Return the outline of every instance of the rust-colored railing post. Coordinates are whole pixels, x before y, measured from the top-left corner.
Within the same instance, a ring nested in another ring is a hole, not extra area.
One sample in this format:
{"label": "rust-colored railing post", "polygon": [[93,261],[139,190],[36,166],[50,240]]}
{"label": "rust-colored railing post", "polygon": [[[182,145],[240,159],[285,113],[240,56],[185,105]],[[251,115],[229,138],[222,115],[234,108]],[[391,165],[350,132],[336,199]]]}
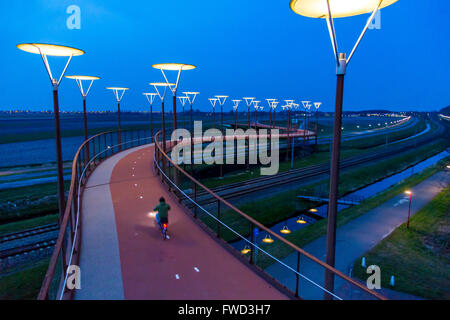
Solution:
{"label": "rust-colored railing post", "polygon": [[[194,183],[194,200],[197,204],[197,184]],[[197,218],[197,205],[194,205],[194,218]]]}
{"label": "rust-colored railing post", "polygon": [[217,227],[217,237],[220,238],[221,228],[221,222],[220,224],[221,218],[221,211],[220,200],[217,200],[218,209],[217,214],[217,220],[218,218]]}
{"label": "rust-colored railing post", "polygon": [[296,272],[297,270],[296,277],[296,284],[295,297],[299,297],[299,280],[300,264],[300,252],[297,252],[297,265]]}
{"label": "rust-colored railing post", "polygon": [[254,255],[256,251],[255,248],[254,241],[255,243],[253,228],[254,228],[253,223],[250,223],[250,241],[252,245],[251,247],[250,256],[250,264],[253,264],[254,262]]}

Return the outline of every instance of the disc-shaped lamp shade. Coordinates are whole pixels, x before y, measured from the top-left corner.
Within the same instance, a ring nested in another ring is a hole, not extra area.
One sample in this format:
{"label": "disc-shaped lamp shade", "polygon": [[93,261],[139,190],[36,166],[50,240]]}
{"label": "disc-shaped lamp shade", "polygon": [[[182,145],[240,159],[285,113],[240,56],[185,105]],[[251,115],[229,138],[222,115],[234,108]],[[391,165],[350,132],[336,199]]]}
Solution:
{"label": "disc-shaped lamp shade", "polygon": [[[336,18],[352,16],[368,13],[374,11],[377,7],[380,1],[381,0],[329,0],[331,14],[333,18]],[[328,18],[328,11],[327,0],[291,0],[290,7],[296,13],[303,16],[315,18]],[[382,0],[379,9],[386,7],[398,1],[399,0]]]}
{"label": "disc-shaped lamp shade", "polygon": [[19,49],[30,53],[47,55],[48,56],[76,56],[83,55],[85,52],[82,50],[76,48],[65,46],[49,44],[33,43],[23,43],[16,45]]}
{"label": "disc-shaped lamp shade", "polygon": [[121,87],[106,87],[106,89],[113,90],[129,90],[129,88]]}
{"label": "disc-shaped lamp shade", "polygon": [[304,219],[303,217],[299,217],[296,221],[297,223],[302,224],[306,224],[307,223]]}
{"label": "disc-shaped lamp shade", "polygon": [[69,75],[64,77],[66,77],[66,78],[78,80],[96,80],[100,79],[100,77],[92,76],[73,75]]}
{"label": "disc-shaped lamp shade", "polygon": [[151,82],[153,83],[149,83],[149,85],[156,86],[175,86],[175,84],[174,83],[158,82]]}
{"label": "disc-shaped lamp shade", "polygon": [[189,95],[196,94],[200,94],[200,92],[183,92],[183,94]]}
{"label": "disc-shaped lamp shade", "polygon": [[261,241],[268,244],[270,244],[274,242],[274,240],[269,236],[271,235],[266,235],[266,237]]}
{"label": "disc-shaped lamp shade", "polygon": [[245,246],[241,251],[242,254],[247,254],[252,250],[247,246]]}
{"label": "disc-shaped lamp shade", "polygon": [[162,70],[176,70],[174,71],[183,70],[188,70],[195,69],[196,67],[196,66],[188,64],[174,63],[162,63],[160,64],[155,64],[151,66],[154,67],[154,68]]}
{"label": "disc-shaped lamp shade", "polygon": [[286,224],[280,231],[281,233],[286,234],[290,234],[291,232],[291,231],[287,226]]}

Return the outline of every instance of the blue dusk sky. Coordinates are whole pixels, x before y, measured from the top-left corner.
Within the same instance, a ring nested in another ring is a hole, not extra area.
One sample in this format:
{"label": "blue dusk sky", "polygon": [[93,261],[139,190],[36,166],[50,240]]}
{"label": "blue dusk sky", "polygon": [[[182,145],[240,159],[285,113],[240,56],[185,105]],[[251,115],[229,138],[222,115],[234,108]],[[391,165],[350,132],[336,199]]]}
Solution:
{"label": "blue dusk sky", "polygon": [[[179,91],[201,91],[194,108],[209,110],[208,98],[217,94],[228,95],[233,99],[255,95],[260,101],[268,98],[322,101],[324,111],[334,110],[336,80],[334,59],[325,20],[302,17],[291,11],[288,0],[239,0],[219,1],[197,0],[98,1],[76,0],[19,0],[1,2],[2,48],[0,53],[2,64],[1,88],[3,92],[0,110],[19,109],[41,110],[52,109],[51,85],[40,57],[17,49],[16,44],[24,42],[40,42],[67,45],[86,50],[86,55],[74,57],[66,74],[98,75],[102,79],[94,83],[88,98],[89,110],[115,110],[116,105],[112,92],[105,90],[106,86],[125,86],[131,89],[125,93],[122,105],[124,110],[148,110],[148,103],[142,93],[154,91],[147,83],[163,80],[161,72],[151,67],[154,63],[175,62],[194,64],[198,69],[182,72]],[[344,111],[383,108],[395,111],[414,110],[437,110],[450,104],[449,76],[450,66],[450,30],[449,26],[450,4],[448,0],[400,0],[381,11],[380,29],[368,30],[348,68],[345,80]],[[335,19],[339,50],[349,53],[369,15]],[[74,80],[63,79],[59,89],[61,110],[81,110],[81,98]],[[66,11],[71,4],[81,9],[81,29],[69,29],[66,24],[70,15]],[[48,58],[55,74],[59,74],[65,62],[64,58]],[[231,110],[231,101],[226,101],[225,110]],[[173,80],[176,73],[172,72],[169,80]],[[159,101],[154,104],[157,111],[160,105]]]}

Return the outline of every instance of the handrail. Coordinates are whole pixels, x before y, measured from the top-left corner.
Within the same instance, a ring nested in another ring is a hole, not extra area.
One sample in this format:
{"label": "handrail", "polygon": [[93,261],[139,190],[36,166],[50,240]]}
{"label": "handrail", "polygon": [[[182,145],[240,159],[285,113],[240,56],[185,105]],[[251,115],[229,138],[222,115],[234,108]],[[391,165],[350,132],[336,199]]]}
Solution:
{"label": "handrail", "polygon": [[[66,292],[65,284],[67,279],[68,271],[66,260],[68,258],[71,263],[74,253],[78,254],[81,241],[79,224],[80,214],[80,196],[82,192],[82,188],[85,184],[90,172],[102,161],[119,152],[128,148],[127,145],[131,143],[152,140],[152,136],[146,136],[145,132],[151,130],[147,129],[133,130],[132,128],[118,131],[108,131],[99,133],[89,138],[81,144],[74,157],[72,164],[72,168],[71,181],[64,212],[55,246],[37,299],[44,300],[49,298],[49,294],[58,264],[61,257],[63,268],[62,278],[64,286],[59,288],[61,299]],[[121,135],[121,143],[115,144],[114,139],[116,133]],[[137,132],[138,139],[133,139],[134,132]],[[140,132],[144,132],[144,137],[140,139]],[[66,250],[70,249],[70,255],[67,257]],[[127,134],[131,135],[131,140],[127,140]],[[105,146],[101,151],[102,142]],[[91,149],[92,157],[89,155]],[[108,145],[108,135],[110,144]]]}
{"label": "handrail", "polygon": [[[158,131],[155,136],[154,141],[156,146],[155,150],[160,154],[178,171],[191,181],[209,194],[214,198],[224,204],[244,218],[253,225],[259,228],[285,244],[298,253],[306,257],[337,275],[341,278],[349,282],[365,292],[381,300],[386,300],[385,297],[369,289],[357,281],[347,276],[343,273],[322,261],[274,232],[240,210],[205,186],[176,164],[167,154],[163,149],[159,142],[159,137],[162,131]],[[158,170],[165,174],[163,170],[157,165]],[[159,154],[157,159],[160,159]],[[162,161],[166,161],[163,158]]]}

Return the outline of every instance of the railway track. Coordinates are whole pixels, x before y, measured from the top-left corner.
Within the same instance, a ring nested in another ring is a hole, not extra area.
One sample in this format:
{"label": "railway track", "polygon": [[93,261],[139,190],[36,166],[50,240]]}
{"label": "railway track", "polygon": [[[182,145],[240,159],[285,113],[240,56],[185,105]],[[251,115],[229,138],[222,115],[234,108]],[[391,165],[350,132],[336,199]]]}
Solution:
{"label": "railway track", "polygon": [[[39,250],[42,250],[54,246],[56,242],[56,236],[43,240],[42,238],[30,243],[19,243],[16,247],[14,241],[21,240],[23,241],[30,237],[41,236],[53,232],[57,231],[59,228],[58,224],[53,223],[16,232],[0,235],[0,260],[2,260],[20,255]],[[5,250],[4,247],[9,247]]]}
{"label": "railway track", "polygon": [[50,239],[45,241],[38,242],[22,246],[9,249],[3,250],[0,251],[0,260],[6,259],[12,257],[23,254],[38,250],[42,250],[54,246],[56,242],[56,236],[54,239]]}
{"label": "railway track", "polygon": [[[265,176],[252,179],[242,182],[234,183],[218,187],[212,189],[213,192],[225,199],[231,199],[236,197],[286,184],[329,173],[329,163],[320,164],[292,170],[287,172],[283,172],[273,176]],[[412,147],[427,143],[443,133],[443,127],[440,126],[433,134],[414,140],[402,143],[401,145],[384,150],[369,153],[359,156],[355,156],[341,161],[340,168],[345,169],[355,166],[365,164],[380,159],[386,159],[404,152],[411,150]],[[197,194],[197,202],[201,205],[206,205],[214,202],[216,199],[201,189]],[[191,207],[193,205],[184,197],[180,198],[187,206]]]}
{"label": "railway track", "polygon": [[55,224],[49,224],[33,228],[27,229],[22,231],[5,234],[0,236],[0,245],[3,243],[10,241],[27,238],[28,237],[37,235],[49,232],[58,230],[59,229],[58,224],[54,223]]}

